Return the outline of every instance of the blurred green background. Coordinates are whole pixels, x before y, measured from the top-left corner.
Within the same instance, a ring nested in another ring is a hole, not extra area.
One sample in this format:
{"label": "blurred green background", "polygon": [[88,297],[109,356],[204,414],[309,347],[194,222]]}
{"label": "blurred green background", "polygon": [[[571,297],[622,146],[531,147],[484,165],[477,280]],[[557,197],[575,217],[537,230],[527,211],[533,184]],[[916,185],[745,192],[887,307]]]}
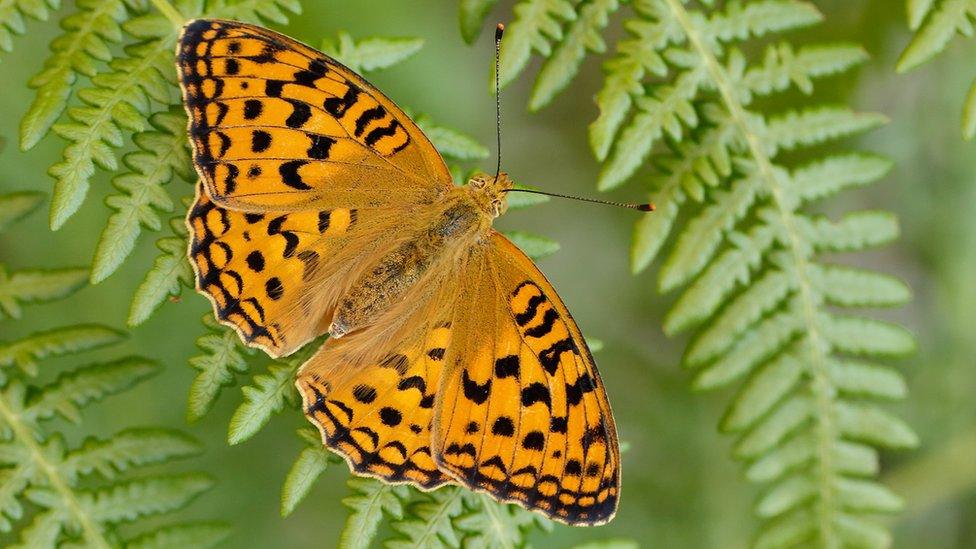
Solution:
{"label": "blurred green background", "polygon": [[[885,456],[882,479],[907,499],[906,511],[892,520],[897,547],[976,547],[976,189],[976,144],[961,141],[958,128],[963,95],[975,71],[976,42],[956,41],[943,56],[907,75],[895,75],[894,63],[909,37],[900,0],[818,1],[827,21],[813,31],[818,37],[863,43],[873,59],[852,77],[826,80],[817,90],[858,109],[883,112],[893,120],[857,145],[893,158],[897,168],[880,184],[843,196],[837,209],[886,208],[900,215],[903,237],[892,246],[853,259],[902,277],[915,289],[911,305],[883,314],[917,333],[920,352],[897,365],[909,380],[911,395],[891,408],[919,432],[923,444],[914,452]],[[536,546],[564,546],[587,540],[625,536],[659,547],[746,547],[755,524],[749,513],[757,489],[743,480],[739,465],[730,459],[730,441],[715,429],[729,392],[693,394],[678,364],[684,341],[666,339],[659,325],[671,297],[657,295],[652,272],[632,278],[627,262],[634,212],[555,200],[541,207],[514,212],[499,221],[503,228],[533,231],[559,240],[563,250],[539,263],[564,298],[585,333],[606,343],[597,357],[614,409],[621,439],[627,442],[621,510],[610,526],[596,529],[556,528],[550,537],[534,536]],[[306,422],[296,410],[281,414],[255,438],[234,448],[225,444],[229,416],[240,401],[240,389],[226,389],[214,410],[197,424],[185,425],[186,393],[195,372],[187,366],[207,308],[204,298],[185,291],[181,303],[168,303],[110,356],[131,352],[158,360],[166,366],[162,376],[88,411],[86,431],[108,434],[129,425],[178,425],[207,444],[207,453],[183,467],[204,470],[217,477],[219,485],[184,513],[227,520],[236,528],[230,544],[252,547],[333,545],[347,514],[339,500],[347,494],[345,466],[332,467],[290,518],[279,518],[279,494],[283,478],[302,444],[293,432]],[[281,31],[313,44],[344,29],[355,37],[406,36],[425,38],[426,46],[417,56],[370,79],[397,102],[491,145],[494,139],[493,103],[487,89],[492,50],[488,32],[472,48],[464,44],[457,29],[456,1],[351,1],[305,1],[305,13]],[[572,87],[539,115],[525,111],[531,81],[524,77],[503,92],[504,168],[519,182],[559,192],[592,195],[598,167],[586,145],[586,127],[596,114],[591,99],[601,80],[597,59],[589,59]],[[17,150],[17,123],[33,96],[24,83],[39,70],[56,27],[36,24],[2,63],[0,189],[51,191],[46,169],[60,158],[61,142],[50,137],[27,154]],[[61,231],[51,234],[42,211],[0,236],[0,258],[11,269],[88,265],[108,212],[101,199],[108,194],[110,174],[98,173],[85,207]],[[64,301],[31,307],[22,322],[4,325],[2,340],[73,322],[98,322],[123,329],[131,297],[155,255],[154,234],[141,239],[137,253],[111,278]],[[640,200],[639,184],[630,184],[613,198]],[[510,15],[512,2],[500,2],[492,18]],[[268,360],[254,358],[251,372],[262,372]],[[182,195],[191,194],[190,185],[174,181]],[[63,364],[53,360],[46,365],[55,373]]]}

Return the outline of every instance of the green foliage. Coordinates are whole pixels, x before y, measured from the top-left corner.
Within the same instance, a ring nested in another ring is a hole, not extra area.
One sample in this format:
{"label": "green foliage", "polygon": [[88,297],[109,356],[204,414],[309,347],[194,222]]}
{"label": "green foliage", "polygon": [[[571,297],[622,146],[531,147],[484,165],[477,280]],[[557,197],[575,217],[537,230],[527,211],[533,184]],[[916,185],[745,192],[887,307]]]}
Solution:
{"label": "green foliage", "polygon": [[459,26],[462,36],[467,43],[473,43],[480,33],[484,20],[497,2],[497,0],[459,0],[459,6],[458,10],[459,20]]}
{"label": "green foliage", "polygon": [[255,351],[242,345],[236,332],[217,323],[212,314],[208,311],[201,320],[208,331],[195,342],[202,354],[190,358],[189,364],[199,372],[191,385],[188,401],[187,416],[189,421],[196,421],[208,412],[216,400],[222,388],[234,384],[234,374],[247,372],[248,365],[246,357],[255,354]]}
{"label": "green foliage", "polygon": [[0,51],[9,52],[13,51],[13,40],[15,35],[23,35],[26,31],[27,18],[42,21],[47,21],[52,11],[60,8],[60,0],[11,0],[0,5]]}
{"label": "green foliage", "polygon": [[0,231],[6,230],[8,226],[21,219],[33,211],[43,201],[44,197],[43,193],[31,192],[19,192],[0,195]]}
{"label": "green foliage", "polygon": [[[678,0],[635,0],[623,23],[627,33],[604,66],[605,81],[596,98],[600,113],[590,127],[590,145],[603,166],[596,186],[605,191],[622,185],[640,170],[659,211],[641,218],[635,227],[631,266],[637,274],[666,251],[657,281],[661,291],[683,290],[664,322],[669,335],[695,329],[682,362],[694,373],[693,386],[703,391],[741,383],[720,426],[737,437],[733,456],[746,462],[749,479],[770,484],[754,510],[764,521],[756,546],[779,546],[809,541],[824,546],[884,544],[890,536],[870,515],[898,511],[901,499],[869,477],[878,473],[878,448],[911,448],[918,437],[902,422],[877,405],[879,401],[905,396],[905,382],[893,369],[851,358],[897,356],[914,351],[914,339],[904,328],[861,316],[841,314],[839,308],[892,306],[904,303],[911,295],[902,282],[887,275],[824,262],[823,253],[861,251],[897,237],[897,222],[886,212],[854,212],[836,221],[805,211],[817,201],[878,180],[891,168],[888,160],[862,153],[817,154],[822,144],[878,127],[885,117],[807,101],[785,113],[766,114],[754,105],[755,100],[791,89],[810,96],[814,81],[849,69],[867,59],[862,49],[852,43],[796,45],[776,41],[776,34],[817,24],[823,18],[812,4],[795,0],[736,1],[692,7]],[[569,82],[586,53],[605,50],[601,33],[617,4],[592,0],[576,4],[527,1],[518,3],[508,37],[511,47],[501,72],[507,82],[525,67],[530,46],[546,59],[537,76],[530,108],[545,106]],[[786,153],[818,146],[806,164],[791,164]],[[963,17],[953,17],[952,25],[968,25]]]}
{"label": "green foliage", "polygon": [[122,162],[129,170],[114,178],[113,183],[120,193],[109,197],[105,202],[116,212],[109,217],[108,223],[100,238],[93,262],[91,278],[93,283],[100,282],[115,270],[132,251],[143,226],[156,231],[163,227],[159,212],[173,212],[174,204],[169,194],[163,186],[169,182],[175,173],[187,181],[192,177],[187,140],[185,135],[186,117],[175,109],[155,114],[149,120],[156,131],[147,131],[136,134],[133,140],[138,149],[125,155]]}
{"label": "green foliage", "polygon": [[182,217],[169,220],[174,236],[160,238],[155,245],[161,252],[157,257],[133,297],[127,322],[131,326],[137,326],[149,318],[168,297],[174,299],[179,296],[184,286],[192,286],[192,271],[186,256],[187,240],[187,231]]}
{"label": "green foliage", "polygon": [[414,55],[423,47],[424,41],[418,38],[373,38],[356,41],[346,32],[340,32],[335,40],[331,39],[322,40],[321,50],[331,56],[339,60],[352,70],[360,73],[383,69],[397,64]]}
{"label": "green foliage", "polygon": [[[974,30],[973,24],[976,20],[976,0],[907,0],[907,9],[910,27],[915,33],[911,41],[902,53],[896,68],[901,73],[909,71],[930,60],[943,51],[956,33],[972,38]],[[964,138],[968,140],[976,136],[976,81],[969,90],[964,103],[962,117],[962,133]]]}
{"label": "green foliage", "polygon": [[[179,431],[159,428],[129,428],[107,437],[88,436],[79,444],[68,443],[64,428],[51,429],[51,421],[59,418],[83,427],[82,410],[91,404],[131,388],[160,371],[158,363],[136,356],[73,367],[48,382],[38,382],[39,362],[52,357],[73,357],[86,351],[117,344],[125,334],[99,325],[74,325],[31,334],[14,341],[0,342],[0,367],[18,366],[19,372],[6,371],[0,378],[0,532],[18,536],[21,547],[47,547],[75,541],[91,547],[158,546],[170,540],[191,540],[201,547],[213,546],[228,534],[225,524],[177,523],[160,527],[159,516],[181,509],[214,484],[208,476],[196,473],[166,474],[143,469],[200,453],[202,445]],[[62,299],[82,286],[86,273],[80,269],[56,271],[26,271],[13,276],[4,287],[11,301],[3,305],[9,315],[19,318],[21,312],[11,295],[24,301]],[[0,217],[10,220],[31,209],[9,195],[0,201]]]}
{"label": "green foliage", "polygon": [[299,436],[308,444],[302,450],[286,476],[282,489],[280,513],[284,517],[290,515],[296,507],[307,495],[321,474],[332,464],[341,463],[342,459],[325,448],[317,432],[310,428],[303,428],[298,431]]}

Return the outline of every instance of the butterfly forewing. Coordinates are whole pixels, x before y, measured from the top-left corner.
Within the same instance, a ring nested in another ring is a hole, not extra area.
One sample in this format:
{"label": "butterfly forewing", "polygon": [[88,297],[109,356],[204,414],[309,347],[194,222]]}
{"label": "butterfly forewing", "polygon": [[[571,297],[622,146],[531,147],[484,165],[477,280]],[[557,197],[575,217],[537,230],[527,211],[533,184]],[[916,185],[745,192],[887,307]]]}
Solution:
{"label": "butterfly forewing", "polygon": [[235,21],[195,20],[185,27],[179,42],[177,66],[189,119],[195,164],[214,202],[252,211],[375,207],[432,202],[452,181],[444,162],[426,137],[394,103],[352,71],[322,53],[273,31]]}

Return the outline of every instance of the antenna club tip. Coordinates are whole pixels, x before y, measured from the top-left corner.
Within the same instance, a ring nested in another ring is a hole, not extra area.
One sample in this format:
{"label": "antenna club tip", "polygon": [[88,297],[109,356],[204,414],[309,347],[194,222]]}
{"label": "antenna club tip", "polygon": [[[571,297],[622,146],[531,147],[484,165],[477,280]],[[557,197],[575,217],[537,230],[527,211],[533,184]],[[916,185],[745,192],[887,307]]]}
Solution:
{"label": "antenna club tip", "polygon": [[495,38],[496,40],[500,40],[505,30],[505,26],[503,23],[499,23],[496,25]]}
{"label": "antenna club tip", "polygon": [[645,204],[640,204],[637,209],[640,211],[648,212],[652,212],[656,210],[656,206],[652,203],[647,203]]}

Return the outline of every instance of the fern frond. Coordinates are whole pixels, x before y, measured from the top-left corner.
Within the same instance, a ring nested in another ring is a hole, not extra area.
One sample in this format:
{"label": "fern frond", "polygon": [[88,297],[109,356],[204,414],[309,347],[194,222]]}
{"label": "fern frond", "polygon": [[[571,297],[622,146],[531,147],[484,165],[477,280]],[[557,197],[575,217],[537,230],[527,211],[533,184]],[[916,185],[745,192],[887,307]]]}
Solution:
{"label": "fern frond", "polygon": [[11,0],[0,5],[0,51],[9,52],[13,51],[13,40],[16,35],[23,35],[26,31],[26,23],[28,18],[40,21],[47,21],[50,16],[51,12],[60,8],[60,0]]}
{"label": "fern frond", "polygon": [[[68,121],[53,125],[55,133],[70,142],[64,152],[64,159],[49,170],[55,181],[50,221],[52,229],[58,229],[79,208],[87,193],[96,165],[111,172],[118,169],[118,162],[114,149],[122,147],[126,133],[142,132],[145,128],[145,121],[152,112],[151,101],[166,106],[175,99],[167,76],[172,70],[172,51],[177,31],[164,19],[158,18],[162,36],[125,47],[125,56],[111,60],[106,71],[92,77],[92,85],[78,93],[85,106],[68,108]],[[93,272],[93,279],[100,280],[102,267]]]}
{"label": "fern frond", "polygon": [[459,26],[463,39],[469,44],[473,43],[480,33],[482,27],[486,18],[491,10],[497,2],[497,0],[460,0],[458,10],[459,22]]}
{"label": "fern frond", "polygon": [[330,465],[343,462],[341,458],[327,450],[323,445],[321,438],[316,430],[309,428],[303,428],[298,431],[299,437],[303,439],[306,445],[301,451],[287,474],[282,488],[280,512],[283,517],[290,515],[296,507],[307,495],[318,478]]}
{"label": "fern frond", "polygon": [[197,522],[163,527],[145,533],[124,542],[124,546],[128,549],[179,549],[187,547],[205,548],[218,546],[230,536],[231,530],[227,524],[212,522]]}
{"label": "fern frond", "polygon": [[24,191],[0,195],[0,231],[4,231],[7,227],[26,216],[37,208],[44,199],[44,194],[39,192],[28,192]]}
{"label": "fern frond", "polygon": [[356,41],[347,32],[339,32],[336,39],[324,39],[321,46],[322,51],[339,60],[353,71],[360,72],[366,72],[383,69],[396,65],[417,53],[423,47],[424,39],[416,38],[372,38]]}
{"label": "fern frond", "polygon": [[550,103],[556,94],[563,90],[576,75],[587,52],[601,54],[606,51],[606,45],[601,35],[609,20],[609,16],[619,8],[619,0],[591,0],[574,9],[578,11],[575,20],[570,23],[565,34],[541,68],[534,85],[529,103],[530,110],[538,110]]}
{"label": "fern frond", "polygon": [[203,452],[203,446],[196,440],[178,431],[165,429],[131,428],[118,433],[106,439],[89,438],[78,448],[67,453],[60,471],[69,481],[73,481],[79,477],[96,471],[108,480],[131,469],[147,465],[165,462],[174,459],[193,456]]}
{"label": "fern frond", "polygon": [[[115,150],[123,145],[127,136],[146,130],[145,121],[154,113],[167,110],[178,98],[173,72],[172,53],[179,28],[164,15],[146,11],[144,0],[87,0],[78,3],[79,11],[62,21],[67,32],[52,44],[53,54],[42,73],[31,82],[32,87],[39,88],[37,98],[23,119],[21,127],[21,147],[32,148],[50,129],[69,142],[62,160],[48,171],[55,180],[50,219],[51,229],[58,229],[82,204],[97,166],[111,172],[119,168]],[[139,183],[123,180],[116,182],[137,204],[126,204],[124,200],[113,200],[110,206],[120,211],[107,230],[118,230],[123,237],[114,248],[109,240],[102,240],[92,278],[99,281],[112,271],[126,254],[137,230],[132,228],[136,218],[151,228],[160,223],[142,208],[141,216],[132,216],[128,209],[152,204],[165,211],[169,204],[165,193],[156,192],[139,202],[134,189],[124,187]],[[287,22],[286,12],[301,9],[295,0],[244,0],[219,2],[207,9],[210,15],[245,20]],[[78,73],[90,77],[91,85],[77,92],[84,105],[67,109],[67,120],[56,124],[74,87]],[[138,173],[158,186],[168,181],[169,170],[178,164],[185,172],[187,163],[173,160],[163,172]],[[203,6],[187,0],[177,4],[185,17],[202,16]],[[125,43],[123,56],[114,58],[109,44]],[[175,136],[182,132],[168,132]]]}
{"label": "fern frond", "polygon": [[192,272],[186,253],[187,231],[182,217],[170,220],[170,225],[175,236],[161,238],[155,243],[160,252],[133,296],[127,321],[128,326],[138,326],[147,320],[167,298],[175,298],[179,296],[183,287],[193,287]]}
{"label": "fern frond", "polygon": [[456,528],[465,533],[463,541],[465,547],[498,548],[523,547],[526,543],[526,534],[537,526],[549,532],[552,528],[552,523],[539,515],[528,511],[516,505],[502,505],[483,494],[465,492],[464,496],[466,512],[459,516],[454,522]]}
{"label": "fern frond", "polygon": [[171,212],[174,208],[173,202],[163,185],[167,184],[176,173],[185,181],[192,177],[185,133],[186,118],[182,113],[171,110],[153,115],[149,120],[154,129],[136,134],[133,139],[139,150],[126,154],[122,161],[128,170],[113,179],[113,184],[120,193],[107,197],[106,204],[114,211],[100,237],[92,264],[91,279],[93,284],[103,280],[117,269],[134,248],[143,227],[156,231],[162,228],[161,212]]}
{"label": "fern frond", "polygon": [[189,364],[200,372],[191,384],[187,409],[188,421],[196,421],[208,412],[217,398],[222,387],[233,385],[234,373],[243,373],[247,371],[248,365],[246,357],[255,354],[254,350],[241,344],[238,335],[233,331],[217,323],[209,312],[201,319],[208,332],[196,340],[196,345],[204,353],[190,358]]}
{"label": "fern frond", "polygon": [[76,423],[81,421],[80,408],[94,401],[99,401],[108,396],[121,392],[158,373],[160,367],[157,363],[138,357],[129,357],[111,362],[89,365],[61,375],[56,381],[40,388],[39,393],[32,398],[23,412],[23,416],[29,420],[48,419],[57,414],[70,421]]}
{"label": "fern frond", "polygon": [[21,544],[26,547],[47,547],[78,536],[86,546],[107,548],[120,545],[115,525],[167,513],[182,508],[213,484],[208,477],[197,474],[169,475],[150,474],[135,480],[120,478],[128,472],[196,454],[202,449],[198,442],[178,432],[159,429],[128,429],[106,439],[90,437],[76,448],[69,447],[59,433],[49,434],[45,424],[57,414],[77,423],[84,406],[130,387],[158,371],[158,366],[144,359],[124,358],[117,361],[78,368],[64,373],[51,383],[34,387],[17,380],[5,380],[0,387],[0,474],[4,481],[0,493],[0,530],[9,531],[24,515],[23,502],[30,501],[38,508],[30,523],[20,531]]}
{"label": "fern frond", "polygon": [[415,121],[436,148],[446,159],[459,161],[483,159],[489,156],[489,151],[475,139],[458,131],[435,124],[428,115],[421,114],[414,118]]}
{"label": "fern frond", "polygon": [[[901,73],[911,70],[930,60],[943,51],[956,33],[969,37],[973,37],[976,20],[976,0],[908,0],[909,27],[916,33],[899,58],[896,70]],[[976,135],[976,81],[970,88],[963,106],[962,119],[962,134],[967,141]]]}
{"label": "fern frond", "polygon": [[32,303],[41,303],[66,297],[84,286],[88,277],[88,269],[78,268],[70,268],[47,270],[38,270],[22,271],[8,274],[2,264],[0,264],[0,321],[6,316],[16,319],[21,317],[23,304]]}
{"label": "fern frond", "polygon": [[364,549],[369,547],[378,530],[380,524],[385,516],[396,522],[404,519],[404,502],[408,497],[409,489],[401,485],[391,485],[371,479],[356,477],[352,477],[346,482],[352,493],[341,501],[352,512],[347,519],[339,541],[339,546],[345,549]]}
{"label": "fern frond", "polygon": [[408,506],[402,519],[391,521],[390,525],[397,535],[386,543],[386,547],[393,549],[403,549],[415,547],[459,547],[462,539],[454,527],[453,521],[461,516],[464,511],[464,490],[456,487],[446,487],[427,493],[418,493],[414,499]]}
{"label": "fern frond", "polygon": [[282,411],[285,405],[296,406],[298,399],[297,391],[294,385],[294,378],[298,368],[315,349],[315,345],[307,345],[305,349],[285,361],[269,365],[267,374],[256,375],[253,379],[253,385],[243,387],[243,402],[235,411],[230,421],[228,432],[228,443],[234,445],[249,439],[268,423],[273,415]]}
{"label": "fern frond", "polygon": [[522,71],[528,62],[533,51],[545,56],[551,55],[551,41],[561,41],[563,37],[563,23],[578,18],[571,0],[521,0],[513,9],[514,14],[512,22],[506,30],[506,38],[502,43],[499,62],[499,79],[502,86],[506,85]]}
{"label": "fern frond", "polygon": [[60,26],[65,31],[51,43],[51,56],[45,61],[43,70],[29,81],[30,87],[37,90],[35,98],[21,122],[20,131],[20,145],[23,150],[31,149],[49,130],[64,110],[79,75],[93,77],[97,74],[99,65],[111,59],[111,44],[118,44],[122,39],[121,23],[127,18],[127,8],[137,8],[142,3],[137,0],[80,0],[76,3],[77,11],[71,12],[62,19]]}
{"label": "fern frond", "polygon": [[119,342],[125,334],[100,325],[77,325],[40,332],[37,332],[19,340],[0,343],[0,367],[15,365],[29,375],[37,375],[37,362],[45,358],[77,353],[86,350],[96,349]]}

